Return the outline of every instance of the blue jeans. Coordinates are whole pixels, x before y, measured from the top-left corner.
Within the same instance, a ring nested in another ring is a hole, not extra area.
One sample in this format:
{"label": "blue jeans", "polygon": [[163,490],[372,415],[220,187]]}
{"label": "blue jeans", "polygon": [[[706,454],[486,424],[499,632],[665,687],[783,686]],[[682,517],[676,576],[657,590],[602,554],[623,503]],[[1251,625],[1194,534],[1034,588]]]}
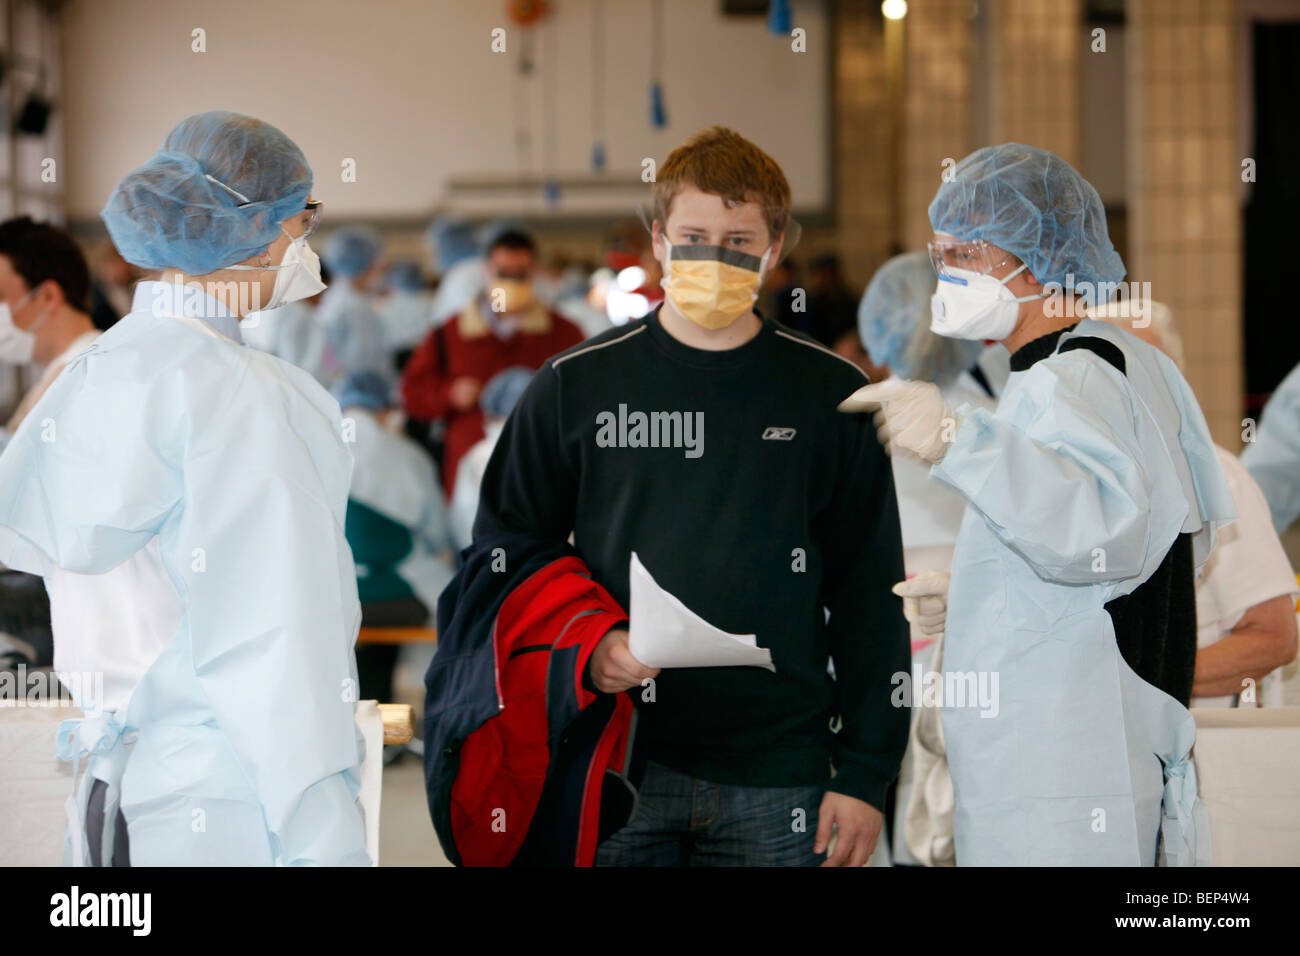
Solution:
{"label": "blue jeans", "polygon": [[597,847],[596,866],[816,866],[825,860],[825,854],[813,853],[819,808],[825,789],[821,784],[791,787],[760,787],[716,784],[683,774],[653,762],[647,763],[636,807],[630,822]]}

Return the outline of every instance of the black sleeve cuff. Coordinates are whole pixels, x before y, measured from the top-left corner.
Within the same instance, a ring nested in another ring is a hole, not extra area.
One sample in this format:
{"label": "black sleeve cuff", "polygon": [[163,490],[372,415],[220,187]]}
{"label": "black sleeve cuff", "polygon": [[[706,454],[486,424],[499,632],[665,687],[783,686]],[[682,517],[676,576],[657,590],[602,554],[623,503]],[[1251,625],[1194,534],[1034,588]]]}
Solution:
{"label": "black sleeve cuff", "polygon": [[590,693],[595,694],[601,693],[597,687],[592,683],[590,659],[589,659],[586,666],[583,671],[582,682],[583,688]]}
{"label": "black sleeve cuff", "polygon": [[843,794],[864,801],[880,812],[885,813],[886,794],[893,777],[882,779],[878,773],[866,765],[851,761],[836,764],[836,772],[826,786],[829,791]]}

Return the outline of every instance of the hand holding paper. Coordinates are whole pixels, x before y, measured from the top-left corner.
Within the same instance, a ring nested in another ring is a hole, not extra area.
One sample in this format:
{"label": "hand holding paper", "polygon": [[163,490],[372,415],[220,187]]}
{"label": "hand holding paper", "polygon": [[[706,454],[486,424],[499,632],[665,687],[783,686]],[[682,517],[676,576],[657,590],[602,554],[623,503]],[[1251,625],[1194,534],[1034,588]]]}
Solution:
{"label": "hand holding paper", "polygon": [[646,667],[633,656],[629,649],[629,632],[622,627],[610,630],[600,642],[592,654],[589,664],[591,682],[601,693],[619,693],[637,686],[645,686],[646,681],[655,677],[660,673],[660,669]]}
{"label": "hand holding paper", "polygon": [[632,552],[629,572],[630,606],[629,649],[634,657],[647,667],[756,666],[775,672],[769,649],[756,646],[756,634],[737,635],[716,628],[690,610],[676,597],[660,587],[642,564],[637,554]]}

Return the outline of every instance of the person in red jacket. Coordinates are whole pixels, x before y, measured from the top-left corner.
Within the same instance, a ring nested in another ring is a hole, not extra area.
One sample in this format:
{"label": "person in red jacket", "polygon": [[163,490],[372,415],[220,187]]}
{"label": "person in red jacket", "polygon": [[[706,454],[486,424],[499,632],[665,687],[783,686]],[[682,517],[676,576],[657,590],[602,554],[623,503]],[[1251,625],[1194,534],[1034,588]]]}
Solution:
{"label": "person in red jacket", "polygon": [[552,312],[534,296],[532,281],[536,266],[536,247],[530,235],[514,230],[500,233],[487,248],[485,291],[449,322],[432,330],[407,363],[402,382],[403,403],[410,419],[427,422],[444,421],[446,425],[442,480],[444,489],[453,489],[457,466],[462,456],[485,435],[478,399],[484,383],[498,372],[510,366],[540,367],[549,357],[584,340],[578,326]]}

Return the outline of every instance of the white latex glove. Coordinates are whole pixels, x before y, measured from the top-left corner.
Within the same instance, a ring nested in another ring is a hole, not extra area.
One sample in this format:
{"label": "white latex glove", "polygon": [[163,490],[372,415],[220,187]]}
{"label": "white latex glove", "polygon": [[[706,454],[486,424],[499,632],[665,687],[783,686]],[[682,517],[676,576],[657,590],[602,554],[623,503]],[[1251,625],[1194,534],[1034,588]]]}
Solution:
{"label": "white latex glove", "polygon": [[903,598],[905,618],[927,636],[940,636],[945,632],[950,575],[936,570],[924,570],[912,577],[893,586],[891,592]]}
{"label": "white latex glove", "polygon": [[939,388],[932,383],[890,378],[878,384],[870,384],[858,389],[837,407],[844,412],[857,412],[878,409],[874,417],[879,439],[891,454],[895,446],[905,448],[932,464],[943,458],[956,426],[956,414],[945,401]]}

